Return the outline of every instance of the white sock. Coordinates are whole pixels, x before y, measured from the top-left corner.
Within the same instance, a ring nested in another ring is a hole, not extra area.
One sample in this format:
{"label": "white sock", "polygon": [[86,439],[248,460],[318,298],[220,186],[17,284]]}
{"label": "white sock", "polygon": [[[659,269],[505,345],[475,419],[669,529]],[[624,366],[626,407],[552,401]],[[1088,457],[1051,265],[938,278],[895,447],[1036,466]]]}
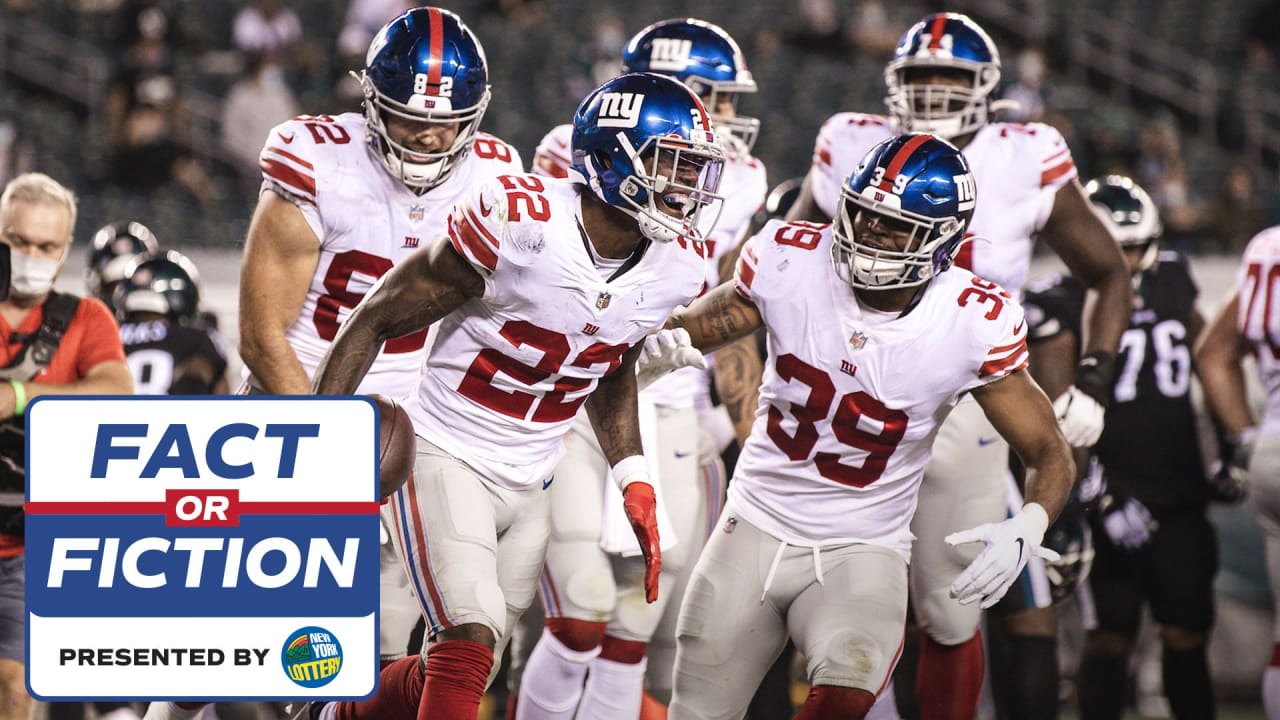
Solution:
{"label": "white sock", "polygon": [[602,651],[599,647],[586,651],[575,651],[567,647],[549,631],[543,631],[527,662],[521,684],[515,720],[572,720],[583,693],[583,682],[591,662]]}
{"label": "white sock", "polygon": [[1280,666],[1271,665],[1264,670],[1262,681],[1262,696],[1265,716],[1270,719],[1280,718]]}
{"label": "white sock", "polygon": [[189,720],[195,717],[204,709],[203,705],[193,709],[184,709],[171,702],[151,702],[142,719],[146,720]]}
{"label": "white sock", "polygon": [[590,664],[590,670],[579,707],[578,720],[610,720],[638,718],[640,713],[647,657],[634,665],[596,657]]}
{"label": "white sock", "polygon": [[865,716],[866,720],[900,720],[900,716],[897,709],[892,678],[888,684]]}

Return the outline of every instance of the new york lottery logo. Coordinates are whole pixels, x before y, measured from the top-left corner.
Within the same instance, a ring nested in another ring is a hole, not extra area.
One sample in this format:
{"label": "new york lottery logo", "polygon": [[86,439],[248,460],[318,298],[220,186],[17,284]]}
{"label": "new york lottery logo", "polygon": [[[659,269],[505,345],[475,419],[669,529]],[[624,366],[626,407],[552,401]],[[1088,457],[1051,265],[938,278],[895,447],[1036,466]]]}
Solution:
{"label": "new york lottery logo", "polygon": [[336,677],[342,668],[342,648],[335,634],[323,628],[315,626],[308,626],[291,633],[284,643],[281,655],[282,666],[287,676],[295,683],[306,688],[317,688],[326,685]]}

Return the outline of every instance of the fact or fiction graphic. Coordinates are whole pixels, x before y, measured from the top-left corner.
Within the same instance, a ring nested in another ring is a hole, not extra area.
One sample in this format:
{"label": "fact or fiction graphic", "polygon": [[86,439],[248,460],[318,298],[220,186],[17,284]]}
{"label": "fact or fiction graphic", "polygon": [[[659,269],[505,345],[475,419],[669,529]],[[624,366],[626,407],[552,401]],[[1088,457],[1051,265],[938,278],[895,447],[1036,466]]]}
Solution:
{"label": "fact or fiction graphic", "polygon": [[377,623],[379,554],[377,409],[370,399],[357,397],[237,398],[40,398],[27,410],[26,585],[28,688],[39,699],[248,699],[365,698],[376,689],[378,666]]}

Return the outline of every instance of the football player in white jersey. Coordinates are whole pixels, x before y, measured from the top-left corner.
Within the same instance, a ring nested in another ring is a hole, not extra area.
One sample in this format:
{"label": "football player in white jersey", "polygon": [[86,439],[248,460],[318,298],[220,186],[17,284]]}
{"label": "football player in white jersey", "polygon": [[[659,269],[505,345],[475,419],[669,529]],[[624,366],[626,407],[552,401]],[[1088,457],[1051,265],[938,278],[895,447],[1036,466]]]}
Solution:
{"label": "football player in white jersey", "polygon": [[[1234,291],[1197,342],[1195,360],[1208,402],[1229,441],[1217,473],[1247,481],[1248,492],[1258,507],[1258,521],[1265,534],[1267,570],[1274,598],[1280,598],[1280,314],[1271,310],[1280,299],[1274,278],[1280,274],[1280,225],[1260,231],[1246,247]],[[1267,718],[1280,717],[1280,613],[1273,625],[1274,651],[1262,678],[1263,703]],[[1266,398],[1260,422],[1249,401],[1242,364],[1247,355],[1253,355]],[[1228,482],[1231,477],[1218,477],[1218,482]]]}
{"label": "football player in white jersey", "polygon": [[[870,146],[901,131],[930,132],[956,143],[970,163],[981,202],[968,231],[975,237],[961,249],[955,264],[1018,295],[1024,286],[1035,239],[1044,238],[1083,283],[1097,293],[1088,322],[1087,342],[1073,386],[1054,401],[1066,437],[1074,446],[1090,446],[1100,434],[1119,340],[1126,327],[1131,288],[1122,256],[1086,199],[1068,148],[1058,130],[1042,123],[1016,124],[990,121],[992,97],[1000,76],[999,52],[984,31],[968,17],[954,13],[929,14],[905,33],[885,71],[889,116],[839,112],[825,122],[816,141],[813,163],[789,219],[828,220],[836,213],[841,184]],[[962,607],[949,597],[947,587],[972,556],[969,548],[951,549],[940,540],[951,531],[1004,516],[1008,448],[972,402],[962,403],[942,430],[921,494],[913,531],[920,540],[911,571],[911,596],[916,618],[924,628],[916,687],[929,690],[921,695],[923,720],[971,719],[976,710],[984,670],[977,607]],[[1028,635],[1051,634],[1028,617],[1010,616],[1010,632]],[[1042,644],[1025,646],[1037,653],[1053,652]]]}
{"label": "football player in white jersey", "polygon": [[[720,446],[708,429],[716,420],[710,399],[708,372],[688,367],[663,378],[640,393],[643,437],[660,505],[672,532],[664,533],[662,591],[658,603],[644,603],[643,564],[616,504],[606,504],[606,513],[598,513],[608,481],[608,464],[582,411],[566,440],[566,453],[555,472],[558,490],[551,497],[551,536],[540,590],[547,623],[520,679],[516,719],[637,717],[648,670],[649,690],[663,703],[669,702],[679,600],[700,548],[723,503],[724,471]],[[710,113],[727,156],[720,188],[725,204],[713,227],[704,224],[707,287],[720,284],[716,261],[746,238],[752,217],[764,202],[767,186],[764,165],[750,154],[760,122],[735,114],[737,94],[757,90],[737,43],[719,27],[701,20],[680,18],[657,22],[636,34],[623,50],[623,72],[654,72],[676,78],[700,96]],[[533,163],[535,171],[565,178],[568,172],[572,125],[554,128],[539,144]],[[654,638],[657,657],[647,657]]]}
{"label": "football player in white jersey", "polygon": [[422,663],[406,658],[383,671],[379,695],[364,703],[341,703],[332,708],[337,718],[423,717],[474,720],[494,662],[537,589],[549,533],[549,492],[565,435],[584,403],[623,499],[623,509],[644,556],[646,601],[658,600],[661,559],[654,493],[640,439],[634,366],[644,336],[698,294],[704,282],[705,251],[698,228],[704,207],[719,207],[716,191],[724,158],[705,108],[693,92],[670,78],[647,73],[623,75],[607,82],[586,98],[574,114],[572,181],[511,174],[477,186],[454,208],[448,231],[392,270],[353,312],[319,367],[314,388],[323,395],[353,392],[384,342],[440,322],[409,409],[418,435],[418,459],[412,480],[391,498],[403,556],[427,619],[430,640]]}
{"label": "football player in white jersey", "polygon": [[668,327],[687,329],[694,346],[705,351],[764,327],[768,336],[768,355],[753,429],[739,458],[721,523],[697,563],[679,620],[673,720],[741,718],[759,681],[790,635],[806,658],[811,692],[798,718],[862,718],[886,684],[901,648],[907,603],[907,566],[913,545],[909,521],[938,427],[962,395],[970,394],[1030,469],[1026,504],[1013,518],[952,534],[950,545],[977,544],[981,553],[948,590],[960,602],[990,606],[1002,596],[1032,554],[1053,554],[1039,547],[1046,528],[1066,500],[1075,467],[1048,400],[1027,374],[1026,326],[1020,306],[1000,286],[950,266],[974,211],[973,176],[957,148],[929,134],[907,134],[876,145],[844,187],[835,226],[771,221],[745,244],[734,281],[724,284],[669,321]]}
{"label": "football player in white jersey", "polygon": [[[409,10],[384,26],[371,43],[360,80],[365,95],[364,112],[296,117],[271,130],[259,159],[264,183],[247,237],[240,278],[240,352],[248,373],[242,392],[270,394],[308,394],[313,374],[341,325],[377,279],[427,241],[445,233],[451,208],[474,184],[524,170],[517,151],[497,138],[477,131],[491,96],[484,50],[475,36],[456,14],[433,6]],[[383,524],[388,531],[382,549],[380,647],[384,663],[406,656],[409,635],[421,614],[390,539],[394,520],[384,505]],[[388,342],[357,391],[403,398],[415,389],[429,334],[424,331]]]}

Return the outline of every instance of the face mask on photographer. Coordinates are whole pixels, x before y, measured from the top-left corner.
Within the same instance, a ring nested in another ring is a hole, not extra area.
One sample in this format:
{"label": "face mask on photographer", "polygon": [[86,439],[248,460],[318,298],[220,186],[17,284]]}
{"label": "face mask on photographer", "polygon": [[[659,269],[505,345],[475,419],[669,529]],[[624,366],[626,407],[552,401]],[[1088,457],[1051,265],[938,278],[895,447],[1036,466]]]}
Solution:
{"label": "face mask on photographer", "polygon": [[39,297],[51,291],[56,277],[66,256],[65,250],[61,259],[39,258],[16,250],[11,252],[11,293],[16,296],[25,297]]}

